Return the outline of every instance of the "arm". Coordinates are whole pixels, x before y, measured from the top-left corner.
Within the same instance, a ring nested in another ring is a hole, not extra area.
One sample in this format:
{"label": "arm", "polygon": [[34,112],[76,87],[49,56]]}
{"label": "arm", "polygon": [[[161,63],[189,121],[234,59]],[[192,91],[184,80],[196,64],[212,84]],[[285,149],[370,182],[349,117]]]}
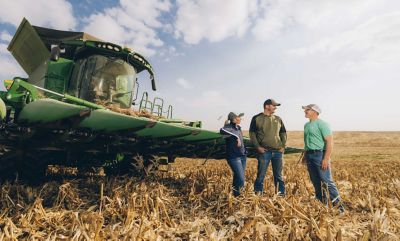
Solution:
{"label": "arm", "polygon": [[286,145],[287,138],[287,134],[286,129],[282,120],[280,121],[281,123],[281,127],[279,133],[280,139],[282,143],[283,146],[280,149],[281,152],[284,152]]}
{"label": "arm", "polygon": [[321,165],[323,170],[327,170],[329,167],[330,163],[330,158],[333,148],[333,136],[331,135],[324,137],[324,139],[326,143],[326,148],[325,153],[323,158],[322,163]]}
{"label": "arm", "polygon": [[238,140],[239,138],[239,136],[235,134],[233,129],[228,126],[225,126],[220,129],[220,134],[224,135],[226,137],[224,138],[231,136],[233,136],[237,138]]}
{"label": "arm", "polygon": [[235,137],[237,140],[237,147],[239,147],[243,144],[242,143],[238,135],[236,133],[235,135],[235,130],[232,128],[228,126],[224,126],[224,127],[220,129],[220,134],[224,135],[224,138],[227,138],[231,136]]}
{"label": "arm", "polygon": [[305,152],[306,152],[306,135],[305,130],[306,130],[305,126],[307,125],[304,125],[303,137],[304,149],[302,153],[301,159],[302,157],[302,163],[305,164],[307,163]]}
{"label": "arm", "polygon": [[250,139],[252,143],[255,147],[256,148],[258,148],[260,146],[258,141],[256,137],[256,133],[257,129],[256,124],[256,116],[254,116],[251,121],[250,127],[249,129],[249,133]]}
{"label": "arm", "polygon": [[252,143],[256,149],[259,153],[263,153],[267,150],[264,147],[260,146],[259,142],[258,142],[256,134],[257,130],[256,121],[256,117],[255,115],[252,119],[249,130],[250,139]]}

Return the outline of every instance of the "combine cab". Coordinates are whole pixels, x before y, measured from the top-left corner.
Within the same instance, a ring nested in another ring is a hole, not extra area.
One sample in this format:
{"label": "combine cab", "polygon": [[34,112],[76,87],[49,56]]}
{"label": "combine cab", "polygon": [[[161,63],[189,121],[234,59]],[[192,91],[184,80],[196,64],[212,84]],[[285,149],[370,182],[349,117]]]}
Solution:
{"label": "combine cab", "polygon": [[[153,69],[147,60],[139,54],[121,46],[102,41],[85,33],[61,31],[33,26],[24,18],[8,48],[13,55],[29,76],[28,78],[16,78],[4,81],[5,91],[0,91],[0,179],[15,178],[16,174],[20,177],[32,180],[39,179],[45,175],[48,165],[74,166],[83,169],[102,166],[106,172],[119,174],[141,169],[147,171],[149,167],[173,162],[175,157],[224,158],[224,141],[219,133],[201,129],[201,122],[172,119],[172,107],[164,108],[163,100],[156,98],[153,102],[149,101],[147,92],[143,93],[138,110],[134,111],[132,106],[138,95],[137,74],[142,71],[149,72],[153,90],[156,90]],[[142,113],[147,113],[145,118]]]}

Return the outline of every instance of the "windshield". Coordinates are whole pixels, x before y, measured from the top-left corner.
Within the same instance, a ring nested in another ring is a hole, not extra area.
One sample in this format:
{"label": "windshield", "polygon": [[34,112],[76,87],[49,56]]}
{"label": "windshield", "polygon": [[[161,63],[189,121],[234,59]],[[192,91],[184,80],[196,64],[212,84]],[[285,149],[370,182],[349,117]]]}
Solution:
{"label": "windshield", "polygon": [[106,104],[116,104],[121,108],[130,108],[132,103],[133,93],[136,77],[136,72],[133,66],[130,65],[121,59],[113,58],[97,55],[93,55],[86,59],[81,75],[82,79],[80,88],[79,89],[79,97],[95,103]]}

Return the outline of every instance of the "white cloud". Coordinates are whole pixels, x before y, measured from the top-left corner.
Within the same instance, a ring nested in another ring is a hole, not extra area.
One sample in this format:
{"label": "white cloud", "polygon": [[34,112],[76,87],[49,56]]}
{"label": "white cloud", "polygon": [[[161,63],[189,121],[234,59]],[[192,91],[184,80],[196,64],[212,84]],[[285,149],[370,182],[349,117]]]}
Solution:
{"label": "white cloud", "polygon": [[[0,43],[0,81],[7,79],[13,79],[13,77],[17,76],[26,77],[25,73],[19,65],[13,58],[10,54],[7,49],[8,44],[6,44]],[[0,86],[0,90],[1,90],[5,89],[1,81]]]}
{"label": "white cloud", "polygon": [[[11,79],[14,77],[18,76],[22,77],[26,77],[26,74],[15,60],[9,56],[6,56],[2,54],[0,54],[0,80]],[[4,89],[3,85],[1,82],[0,89]]]}
{"label": "white cloud", "polygon": [[[152,0],[142,1],[138,0],[134,1],[130,0],[121,0],[121,5],[123,9],[137,20],[142,22],[148,26],[158,28],[162,26],[161,22],[158,19],[161,13],[169,11],[171,7],[169,0]],[[126,25],[129,26],[129,24]]]}
{"label": "white cloud", "polygon": [[259,12],[261,16],[258,17],[253,28],[252,27],[252,32],[257,39],[262,40],[267,40],[272,39],[277,37],[284,28],[286,26],[290,24],[291,20],[290,16],[292,11],[292,6],[291,8],[292,0],[272,1],[265,0],[261,2],[259,8]]}
{"label": "white cloud", "polygon": [[56,28],[64,30],[69,29],[74,29],[76,26],[76,21],[73,15],[73,11],[72,6],[68,1],[64,0],[54,0],[50,1],[46,0],[38,0],[34,1],[26,0],[18,0],[10,1],[4,0],[6,1],[1,1],[0,16],[0,23],[6,23],[11,24],[17,27],[21,21],[24,17],[28,19],[32,24],[45,27],[49,27]]}
{"label": "white cloud", "polygon": [[0,38],[2,41],[9,42],[11,41],[12,37],[8,32],[4,31],[0,34]]}
{"label": "white cloud", "polygon": [[399,5],[395,0],[384,0],[380,1],[368,0],[334,1],[306,0],[260,0],[259,9],[259,15],[251,31],[257,39],[263,41],[279,38],[284,34],[292,33],[298,31],[303,31],[311,37],[329,35],[338,31],[343,31],[350,26],[352,26],[367,16],[374,15],[378,12],[387,10],[387,5]]}
{"label": "white cloud", "polygon": [[164,48],[158,50],[157,55],[158,56],[163,58],[161,59],[165,62],[169,62],[171,61],[171,57],[185,56],[185,53],[177,50],[174,46],[164,46]]}
{"label": "white cloud", "polygon": [[322,39],[309,46],[291,50],[287,53],[297,56],[308,56],[318,54],[331,55],[335,55],[342,60],[343,64],[341,70],[346,71],[361,71],[370,68],[377,68],[386,63],[392,63],[400,61],[400,47],[398,43],[400,40],[400,11],[389,13],[373,17],[361,24],[348,31],[342,32],[327,38]]}
{"label": "white cloud", "polygon": [[193,87],[187,80],[183,78],[180,78],[176,80],[177,84],[181,86],[182,88],[187,89],[192,89]]}
{"label": "white cloud", "polygon": [[127,45],[142,54],[149,56],[156,54],[154,48],[163,46],[163,42],[158,36],[156,30],[162,28],[162,24],[159,20],[160,16],[165,12],[169,11],[171,6],[169,1],[155,0],[143,1],[137,0],[133,1],[121,0],[120,5],[116,7],[106,9],[99,13],[95,13],[88,17],[85,21],[87,23],[84,31],[94,35],[104,40],[124,45]]}
{"label": "white cloud", "polygon": [[1,55],[5,55],[9,54],[8,50],[7,49],[7,45],[5,44],[0,44],[0,57]]}
{"label": "white cloud", "polygon": [[246,32],[250,25],[252,15],[256,12],[257,6],[257,1],[255,0],[246,1],[240,0],[222,1],[204,0],[200,1],[194,0],[177,0],[177,12],[175,26],[175,34],[178,38],[182,37],[186,43],[193,44],[199,43],[202,39],[206,39],[212,42],[217,42],[232,36],[241,36]]}
{"label": "white cloud", "polygon": [[[4,80],[5,79],[11,79],[16,76],[26,77],[26,74],[19,65],[16,61],[7,50],[8,44],[0,43],[0,81]],[[6,42],[9,42],[9,38],[6,33],[7,32],[3,32],[1,35],[1,39]],[[0,90],[4,89],[2,82],[0,85]],[[2,37],[5,36],[7,37]]]}

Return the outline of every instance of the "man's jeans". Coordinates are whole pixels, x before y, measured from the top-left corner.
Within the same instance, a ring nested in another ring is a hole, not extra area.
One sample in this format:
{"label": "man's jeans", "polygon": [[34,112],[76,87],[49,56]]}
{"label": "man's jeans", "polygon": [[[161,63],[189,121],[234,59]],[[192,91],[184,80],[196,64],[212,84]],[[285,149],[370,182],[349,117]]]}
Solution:
{"label": "man's jeans", "polygon": [[327,191],[328,189],[330,199],[335,206],[340,200],[339,193],[331,174],[331,170],[330,166],[327,170],[322,170],[321,166],[324,153],[323,151],[316,151],[310,152],[305,154],[309,175],[314,187],[315,191],[316,198],[327,205]]}
{"label": "man's jeans", "polygon": [[245,179],[246,158],[246,157],[247,156],[241,156],[243,157],[232,158],[227,160],[230,167],[233,173],[233,184],[232,182],[233,190],[233,195],[236,196],[240,195],[240,190],[244,187]]}
{"label": "man's jeans", "polygon": [[282,174],[283,162],[282,158],[284,153],[277,151],[267,151],[258,155],[258,166],[257,177],[254,184],[254,191],[257,193],[264,193],[264,180],[270,161],[272,162],[273,175],[275,188],[279,190],[280,195],[285,195],[285,185]]}

